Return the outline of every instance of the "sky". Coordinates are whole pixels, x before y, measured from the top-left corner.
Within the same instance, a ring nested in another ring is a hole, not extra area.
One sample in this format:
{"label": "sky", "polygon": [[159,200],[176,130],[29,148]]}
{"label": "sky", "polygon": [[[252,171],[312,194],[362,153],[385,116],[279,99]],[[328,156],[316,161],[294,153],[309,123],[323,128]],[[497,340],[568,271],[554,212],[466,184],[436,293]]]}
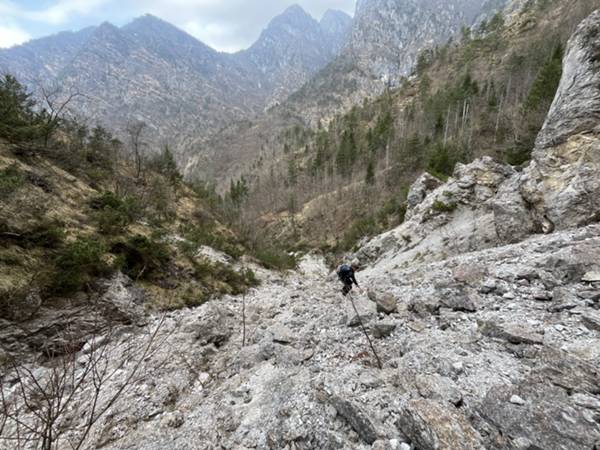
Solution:
{"label": "sky", "polygon": [[149,13],[161,18],[184,30],[217,50],[232,52],[248,47],[255,41],[271,19],[296,2],[318,20],[327,9],[339,9],[353,16],[355,0],[0,0],[0,48],[20,44],[29,40],[68,30],[76,31],[87,26],[94,25],[107,21],[119,26],[126,24],[136,17]]}

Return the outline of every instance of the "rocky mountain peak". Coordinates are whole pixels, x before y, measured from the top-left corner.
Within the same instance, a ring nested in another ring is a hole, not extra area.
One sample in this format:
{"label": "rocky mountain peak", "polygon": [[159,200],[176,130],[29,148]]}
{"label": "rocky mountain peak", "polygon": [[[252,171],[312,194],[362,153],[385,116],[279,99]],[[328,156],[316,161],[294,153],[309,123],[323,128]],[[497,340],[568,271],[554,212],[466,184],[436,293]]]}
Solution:
{"label": "rocky mountain peak", "polygon": [[338,10],[334,10],[328,9],[324,14],[320,22],[321,27],[324,31],[332,33],[335,32],[339,32],[347,29],[351,25],[352,21],[352,17],[342,11]]}
{"label": "rocky mountain peak", "polygon": [[436,43],[444,42],[457,33],[463,25],[469,26],[489,8],[479,0],[358,0],[350,45],[353,55],[359,66],[379,78],[394,80],[401,76],[407,76],[414,66],[418,53],[424,48]]}
{"label": "rocky mountain peak", "polygon": [[333,46],[335,53],[339,53],[343,47],[348,41],[352,24],[352,17],[342,11],[336,10],[327,10],[320,21],[320,26],[322,30],[328,37]]}
{"label": "rocky mountain peak", "polygon": [[266,45],[270,45],[271,41],[281,39],[287,40],[296,38],[305,39],[309,39],[319,34],[320,30],[318,22],[302,8],[298,5],[292,5],[281,14],[272,19],[253,47]]}
{"label": "rocky mountain peak", "polygon": [[247,50],[236,54],[244,67],[259,74],[262,79],[261,86],[273,92],[266,104],[271,106],[286,98],[293,91],[289,86],[298,87],[305,83],[322,68],[333,59],[348,36],[349,28],[339,25],[344,21],[338,17],[334,20],[327,19],[325,23],[328,27],[324,29],[321,24],[317,21],[298,5],[292,5],[281,14],[273,19],[262,33],[256,43]]}

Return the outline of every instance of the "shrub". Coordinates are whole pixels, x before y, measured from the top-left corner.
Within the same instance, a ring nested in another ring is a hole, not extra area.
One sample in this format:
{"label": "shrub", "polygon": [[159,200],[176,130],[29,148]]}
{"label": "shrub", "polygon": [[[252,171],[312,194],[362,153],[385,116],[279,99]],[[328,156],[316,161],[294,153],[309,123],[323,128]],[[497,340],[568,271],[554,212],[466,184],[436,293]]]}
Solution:
{"label": "shrub", "polygon": [[96,278],[110,274],[111,268],[102,258],[106,251],[104,244],[95,240],[87,238],[81,238],[68,244],[60,250],[54,261],[57,271],[52,282],[51,290],[55,293],[60,294],[66,294],[74,292],[81,289]]}
{"label": "shrub", "polygon": [[243,251],[237,243],[232,239],[219,233],[215,228],[214,221],[205,220],[194,225],[189,225],[182,227],[181,231],[184,238],[192,244],[182,244],[184,253],[195,252],[199,246],[206,245],[223,252],[235,259],[237,259],[243,255]]}
{"label": "shrub", "polygon": [[94,199],[90,203],[90,207],[96,211],[93,215],[100,232],[104,234],[121,234],[127,226],[142,215],[143,208],[135,197],[126,197],[122,198],[111,192],[106,192]]}
{"label": "shrub", "polygon": [[41,221],[25,234],[25,239],[26,245],[34,247],[53,248],[57,248],[62,245],[65,237],[65,231],[63,225],[57,222],[51,221]]}
{"label": "shrub", "polygon": [[442,213],[447,213],[452,212],[457,209],[458,204],[454,203],[445,203],[439,200],[435,200],[432,206],[432,210]]}
{"label": "shrub", "polygon": [[15,163],[1,170],[0,171],[0,192],[3,196],[10,195],[25,184],[26,179],[23,173],[19,168],[17,164]]}
{"label": "shrub", "polygon": [[457,163],[464,161],[464,152],[458,147],[450,144],[446,145],[439,143],[433,147],[427,164],[427,168],[429,173],[445,181],[451,176]]}
{"label": "shrub", "polygon": [[372,235],[378,232],[379,228],[374,216],[368,216],[368,217],[356,220],[344,234],[341,244],[340,243],[341,250],[346,251],[351,249],[356,245],[358,241],[366,236]]}
{"label": "shrub", "polygon": [[298,262],[296,256],[293,255],[280,248],[273,246],[260,246],[254,248],[252,251],[252,255],[265,267],[269,269],[280,270],[290,270],[295,268]]}
{"label": "shrub", "polygon": [[136,235],[125,241],[118,242],[112,246],[111,252],[119,257],[116,266],[133,279],[150,279],[159,272],[166,266],[170,259],[168,248],[165,244],[152,240],[144,236]]}

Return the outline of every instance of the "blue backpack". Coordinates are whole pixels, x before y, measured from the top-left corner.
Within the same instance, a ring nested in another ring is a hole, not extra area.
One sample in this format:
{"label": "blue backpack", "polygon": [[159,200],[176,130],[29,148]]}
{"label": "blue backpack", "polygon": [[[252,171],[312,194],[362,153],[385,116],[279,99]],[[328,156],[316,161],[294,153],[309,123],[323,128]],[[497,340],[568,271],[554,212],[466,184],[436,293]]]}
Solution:
{"label": "blue backpack", "polygon": [[339,268],[337,273],[339,278],[342,280],[344,280],[351,276],[353,274],[353,270],[352,267],[346,264],[342,264]]}

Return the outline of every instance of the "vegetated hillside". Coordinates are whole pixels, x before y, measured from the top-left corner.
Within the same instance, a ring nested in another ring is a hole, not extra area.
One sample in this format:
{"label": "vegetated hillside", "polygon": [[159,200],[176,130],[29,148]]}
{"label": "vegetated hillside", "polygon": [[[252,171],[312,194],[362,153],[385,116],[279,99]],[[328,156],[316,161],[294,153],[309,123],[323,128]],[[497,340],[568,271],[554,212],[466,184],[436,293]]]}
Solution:
{"label": "vegetated hillside", "polygon": [[272,20],[253,47],[235,54],[219,53],[176,27],[151,15],[145,15],[120,28],[106,23],[74,33],[64,33],[40,39],[9,49],[0,50],[0,73],[10,73],[27,85],[40,100],[49,94],[53,102],[79,92],[69,106],[69,110],[82,117],[111,129],[122,138],[129,124],[142,121],[146,123],[148,139],[158,144],[169,142],[177,160],[184,161],[187,157],[185,151],[199,151],[193,141],[199,145],[210,135],[221,129],[225,124],[251,116],[284,99],[335,57],[349,33],[351,18],[343,13],[330,12],[320,24],[299,7],[291,7]]}
{"label": "vegetated hillside", "polygon": [[[249,252],[234,232],[223,226],[205,192],[183,182],[168,147],[151,159],[123,145],[102,128],[88,128],[75,122],[50,117],[46,111],[36,112],[32,99],[13,77],[0,79],[0,321],[5,332],[0,333],[0,342],[15,353],[42,352],[65,339],[64,332],[69,327],[78,342],[101,326],[143,321],[144,310],[168,310],[199,305],[215,296],[241,293],[259,282],[250,267],[257,267],[244,254]],[[273,252],[253,248],[266,265],[277,265]],[[121,303],[113,296],[136,299],[135,309]]]}
{"label": "vegetated hillside", "polygon": [[453,43],[424,50],[419,57],[415,76],[396,89],[390,89],[377,99],[368,101],[332,121],[314,128],[302,126],[300,121],[284,133],[271,139],[240,182],[248,186],[248,194],[241,213],[246,221],[263,224],[280,238],[294,244],[323,245],[339,250],[349,249],[364,235],[375,233],[403,221],[408,186],[425,170],[442,179],[451,175],[457,162],[467,162],[485,154],[517,166],[529,159],[533,143],[553,99],[560,77],[564,45],[578,22],[600,4],[597,0],[581,0],[568,3],[557,1],[532,1],[507,15],[496,15],[473,30],[463,30],[463,35]]}
{"label": "vegetated hillside", "polygon": [[419,52],[425,47],[443,43],[460,31],[462,26],[470,26],[501,8],[507,2],[503,0],[488,2],[476,0],[445,0],[411,1],[399,0],[388,1],[369,0],[358,2],[350,35],[340,54],[279,106],[268,111],[266,115],[254,117],[247,121],[230,124],[203,145],[201,150],[191,155],[185,170],[186,175],[214,179],[219,183],[224,183],[220,179],[240,176],[261,151],[276,149],[276,137],[286,129],[297,124],[313,127],[321,120],[328,122],[335,114],[346,111],[367,97],[377,96],[389,85],[398,86],[399,80],[410,74]]}

